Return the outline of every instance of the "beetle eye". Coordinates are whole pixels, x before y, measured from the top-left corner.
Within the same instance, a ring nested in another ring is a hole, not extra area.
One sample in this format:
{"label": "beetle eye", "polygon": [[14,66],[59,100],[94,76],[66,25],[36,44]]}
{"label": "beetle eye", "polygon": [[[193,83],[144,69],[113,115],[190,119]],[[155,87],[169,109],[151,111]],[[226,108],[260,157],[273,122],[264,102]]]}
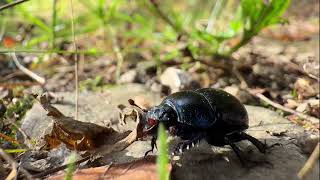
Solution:
{"label": "beetle eye", "polygon": [[149,117],[147,122],[149,126],[150,124],[152,126],[157,124],[157,121],[154,119],[150,118]]}

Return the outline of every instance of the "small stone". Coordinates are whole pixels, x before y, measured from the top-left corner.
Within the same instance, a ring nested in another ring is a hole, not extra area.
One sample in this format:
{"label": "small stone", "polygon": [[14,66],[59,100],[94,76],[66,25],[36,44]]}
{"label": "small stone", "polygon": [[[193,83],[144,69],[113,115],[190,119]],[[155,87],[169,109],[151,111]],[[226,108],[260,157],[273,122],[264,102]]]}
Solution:
{"label": "small stone", "polygon": [[298,106],[296,109],[296,111],[301,112],[305,112],[309,111],[309,109],[308,111],[309,107],[308,103],[304,102],[306,103],[303,103],[299,105]]}
{"label": "small stone", "polygon": [[285,107],[287,107],[291,109],[295,108],[299,105],[295,100],[291,99],[287,99],[287,104],[286,102]]}
{"label": "small stone", "polygon": [[311,154],[315,148],[320,139],[319,138],[319,134],[316,134],[306,133],[298,139],[298,143],[302,151],[307,154]]}
{"label": "small stone", "polygon": [[160,82],[164,85],[169,86],[171,90],[171,93],[176,92],[181,90],[186,89],[190,87],[192,82],[192,77],[188,72],[172,67],[170,67],[166,69],[160,77]]}
{"label": "small stone", "polygon": [[297,90],[298,96],[301,99],[303,99],[303,97],[309,97],[317,95],[319,91],[319,87],[317,83],[313,83],[310,79],[304,78],[298,78],[294,85],[295,89]]}
{"label": "small stone", "polygon": [[162,88],[162,85],[156,82],[154,82],[153,84],[152,82],[150,89],[154,92],[161,92]]}
{"label": "small stone", "polygon": [[123,84],[128,83],[132,83],[136,81],[137,79],[137,71],[135,70],[130,70],[126,72],[120,76],[118,83]]}
{"label": "small stone", "polygon": [[238,98],[241,103],[245,103],[248,102],[248,101],[251,97],[251,95],[246,92],[242,90],[240,90],[240,88],[238,86],[234,85],[230,86],[228,86],[224,88],[224,92],[225,91]]}

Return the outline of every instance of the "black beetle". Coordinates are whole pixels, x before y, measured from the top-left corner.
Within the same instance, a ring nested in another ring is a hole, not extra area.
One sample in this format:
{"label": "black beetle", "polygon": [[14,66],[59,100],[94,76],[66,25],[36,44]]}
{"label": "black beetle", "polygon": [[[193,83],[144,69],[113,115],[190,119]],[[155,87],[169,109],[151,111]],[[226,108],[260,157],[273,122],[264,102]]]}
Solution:
{"label": "black beetle", "polygon": [[[266,146],[260,141],[244,132],[249,126],[248,123],[248,117],[246,109],[239,101],[239,100],[230,94],[224,91],[210,88],[203,88],[195,90],[177,92],[170,95],[165,98],[160,105],[154,107],[148,110],[144,110],[146,114],[143,131],[146,134],[152,135],[151,150],[146,152],[145,156],[156,147],[156,138],[159,122],[163,123],[167,130],[169,130],[170,135],[176,135],[185,141],[179,143],[175,149],[173,154],[178,154],[183,152],[183,150],[188,149],[192,147],[201,140],[204,139],[211,145],[218,146],[230,145],[242,163],[244,163],[240,155],[240,150],[234,143],[243,140],[248,140],[258,148],[260,152],[265,153]],[[129,102],[129,103],[136,106],[133,101]]]}

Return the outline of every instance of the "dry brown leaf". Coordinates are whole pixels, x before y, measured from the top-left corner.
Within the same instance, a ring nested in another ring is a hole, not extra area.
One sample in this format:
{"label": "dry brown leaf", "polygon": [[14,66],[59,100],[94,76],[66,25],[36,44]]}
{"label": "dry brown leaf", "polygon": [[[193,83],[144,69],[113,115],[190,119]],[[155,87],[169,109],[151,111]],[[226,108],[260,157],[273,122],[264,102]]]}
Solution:
{"label": "dry brown leaf", "polygon": [[137,105],[144,109],[148,109],[152,107],[151,102],[144,97],[142,96],[135,96],[133,99]]}
{"label": "dry brown leaf", "polygon": [[[59,110],[52,106],[49,102],[46,93],[40,97],[40,102],[44,109],[48,112],[48,116],[52,116],[54,123],[51,133],[45,136],[46,144],[43,148],[46,149],[51,149],[56,147],[63,143],[69,148],[73,150],[85,151],[86,150],[94,150],[98,147],[104,145],[115,146],[117,142],[124,138],[129,133],[120,133],[111,128],[104,127],[91,123],[78,121],[70,117],[64,116]],[[131,136],[138,134],[136,129],[129,138],[130,141],[135,138]]]}
{"label": "dry brown leaf", "polygon": [[320,128],[319,127],[319,123],[315,123],[315,124],[308,121],[302,119],[295,115],[290,115],[285,117],[290,120],[292,122],[304,127],[306,130],[310,130],[318,132]]}
{"label": "dry brown leaf", "polygon": [[[104,179],[127,180],[157,180],[157,170],[156,160],[155,156],[148,156],[148,157],[133,162],[122,164],[106,166],[78,170],[74,173],[72,178],[75,180],[99,180]],[[49,177],[50,180],[63,180],[66,174],[64,173]],[[172,168],[170,164],[168,168],[170,172]]]}

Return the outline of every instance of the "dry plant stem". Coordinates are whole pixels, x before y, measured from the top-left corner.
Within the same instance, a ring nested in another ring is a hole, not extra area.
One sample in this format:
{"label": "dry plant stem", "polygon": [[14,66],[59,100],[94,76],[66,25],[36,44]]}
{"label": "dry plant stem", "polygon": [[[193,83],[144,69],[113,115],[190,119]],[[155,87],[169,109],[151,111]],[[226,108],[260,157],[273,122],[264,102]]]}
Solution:
{"label": "dry plant stem", "polygon": [[20,145],[20,143],[14,139],[9,136],[6,135],[0,132],[0,138],[1,138],[16,145]]}
{"label": "dry plant stem", "polygon": [[28,0],[18,0],[13,2],[12,2],[4,5],[0,7],[0,13],[2,10],[6,10],[5,9],[13,7],[24,2],[30,1]]}
{"label": "dry plant stem", "polygon": [[23,72],[30,77],[35,80],[42,85],[45,84],[46,80],[42,77],[41,77],[28,69],[21,65],[16,56],[15,53],[11,53],[12,58],[16,66]]}
{"label": "dry plant stem", "polygon": [[307,161],[301,170],[299,171],[298,176],[300,179],[304,179],[305,177],[315,165],[318,160],[319,160],[320,154],[320,143],[318,143],[316,147]]}
{"label": "dry plant stem", "polygon": [[[13,159],[1,148],[0,149],[0,155],[4,160],[10,164],[11,164],[12,168],[12,170],[10,174],[8,175],[6,179],[11,180],[11,179],[15,179],[18,174],[17,173],[18,163]],[[24,174],[26,179],[31,180],[33,179],[31,174],[23,168],[21,167],[19,167],[19,168],[23,174]]]}
{"label": "dry plant stem", "polygon": [[260,93],[254,93],[249,87],[247,83],[244,78],[238,70],[234,67],[233,70],[234,75],[238,78],[241,83],[241,88],[246,91],[255,96],[263,101],[276,108],[281,110],[295,115],[303,119],[305,119],[311,122],[316,122],[320,120],[316,118],[302,113],[298,112],[274,102],[262,94]]}
{"label": "dry plant stem", "polygon": [[[75,66],[74,64],[75,72],[75,119],[78,119],[78,106],[79,96],[78,79],[79,75],[78,74],[78,59],[77,52],[74,56]],[[71,20],[72,30],[73,44],[73,48],[76,53],[77,51],[77,49],[74,28],[74,17],[73,4],[73,0],[70,0],[71,12]]]}
{"label": "dry plant stem", "polygon": [[81,159],[76,161],[73,163],[66,164],[52,169],[50,169],[41,173],[35,174],[37,175],[32,176],[32,178],[42,178],[46,176],[57,172],[62,170],[66,169],[69,165],[74,164],[75,166],[80,164],[80,163],[84,162],[88,160],[93,156],[91,155],[89,155]]}
{"label": "dry plant stem", "polygon": [[207,26],[205,30],[210,33],[212,30],[215,24],[215,21],[219,10],[221,9],[223,2],[222,0],[217,0],[215,3],[214,7],[213,7],[208,21]]}
{"label": "dry plant stem", "polygon": [[122,54],[120,50],[120,46],[119,45],[116,37],[115,36],[114,30],[110,26],[111,36],[112,40],[113,50],[115,54],[117,59],[116,76],[116,81],[117,83],[120,77],[121,69],[124,59]]}
{"label": "dry plant stem", "polygon": [[44,53],[50,54],[54,53],[55,54],[59,53],[64,54],[81,54],[88,55],[97,54],[95,55],[107,54],[106,52],[98,51],[93,52],[91,51],[82,50],[77,50],[77,52],[73,51],[59,50],[29,50],[17,49],[13,50],[9,49],[1,49],[0,52],[1,54],[8,53],[29,53],[42,54],[46,54]]}
{"label": "dry plant stem", "polygon": [[264,95],[260,93],[256,93],[256,94],[251,92],[250,93],[254,95],[260,99],[264,101],[272,106],[276,108],[295,115],[303,119],[305,119],[311,122],[316,122],[320,120],[316,118],[299,112],[293,110],[283,106],[279,104],[272,101],[266,97]]}

